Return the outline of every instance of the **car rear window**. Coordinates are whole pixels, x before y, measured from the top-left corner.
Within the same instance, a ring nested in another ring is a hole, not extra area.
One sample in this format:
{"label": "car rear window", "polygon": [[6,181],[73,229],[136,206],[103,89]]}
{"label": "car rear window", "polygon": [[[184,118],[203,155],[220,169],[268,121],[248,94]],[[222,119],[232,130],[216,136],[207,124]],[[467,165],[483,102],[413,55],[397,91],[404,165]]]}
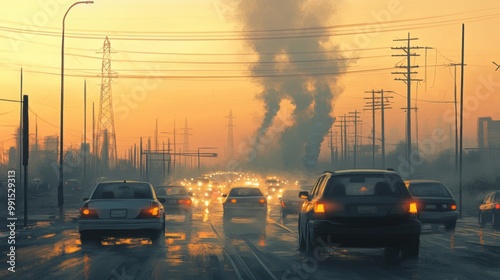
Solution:
{"label": "car rear window", "polygon": [[409,191],[412,196],[419,197],[451,197],[451,195],[447,189],[443,184],[437,183],[414,183],[409,185]]}
{"label": "car rear window", "polygon": [[157,191],[157,195],[187,195],[188,193],[186,189],[184,187],[180,186],[168,186],[166,187],[160,187]]}
{"label": "car rear window", "polygon": [[92,195],[91,199],[152,199],[153,197],[150,185],[143,183],[128,183],[119,182],[115,183],[100,183],[96,188]]}
{"label": "car rear window", "polygon": [[235,197],[240,196],[262,196],[262,192],[259,189],[255,188],[235,188],[230,191],[229,196]]}
{"label": "car rear window", "polygon": [[282,197],[285,198],[298,198],[298,195],[300,191],[304,191],[302,190],[296,189],[298,190],[287,190],[284,192]]}
{"label": "car rear window", "polygon": [[345,175],[340,175],[331,177],[324,191],[324,197],[351,196],[376,196],[399,195],[407,194],[403,180],[392,174],[347,174]]}

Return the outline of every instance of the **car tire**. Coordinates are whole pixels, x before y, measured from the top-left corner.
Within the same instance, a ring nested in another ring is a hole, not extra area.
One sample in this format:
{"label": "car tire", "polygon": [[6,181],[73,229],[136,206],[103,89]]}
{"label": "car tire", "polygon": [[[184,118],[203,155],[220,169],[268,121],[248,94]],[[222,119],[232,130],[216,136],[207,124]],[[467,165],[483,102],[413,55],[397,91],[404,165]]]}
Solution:
{"label": "car tire", "polygon": [[481,228],[484,228],[486,221],[485,223],[484,217],[482,212],[479,212],[478,215],[478,221]]}
{"label": "car tire", "polygon": [[419,256],[420,238],[418,237],[414,237],[406,244],[401,247],[401,255],[402,259],[417,259]]}
{"label": "car tire", "polygon": [[80,235],[80,239],[82,246],[90,245],[95,244],[100,244],[101,240],[101,238],[95,235],[87,233],[81,232]]}
{"label": "car tire", "polygon": [[316,237],[311,229],[310,230],[308,226],[306,226],[305,250],[308,257],[312,257],[316,258],[317,257],[322,256],[327,252],[325,252],[323,247],[319,245],[316,241]]}
{"label": "car tire", "polygon": [[408,253],[410,252],[406,251],[408,247],[406,246],[402,247],[396,246],[392,246],[390,247],[386,247],[384,250],[384,256],[386,264],[391,265],[397,265],[400,263],[402,256],[402,252],[405,251]]}
{"label": "car tire", "polygon": [[494,213],[494,212],[490,215],[492,216],[491,220],[492,226],[494,229],[500,229],[500,220],[499,213]]}
{"label": "car tire", "polygon": [[165,222],[163,222],[162,227],[160,230],[157,230],[153,233],[152,234],[150,238],[153,245],[162,244],[162,243],[165,239]]}
{"label": "car tire", "polygon": [[448,222],[444,224],[446,232],[447,231],[454,231],[456,227],[456,220],[454,221]]}

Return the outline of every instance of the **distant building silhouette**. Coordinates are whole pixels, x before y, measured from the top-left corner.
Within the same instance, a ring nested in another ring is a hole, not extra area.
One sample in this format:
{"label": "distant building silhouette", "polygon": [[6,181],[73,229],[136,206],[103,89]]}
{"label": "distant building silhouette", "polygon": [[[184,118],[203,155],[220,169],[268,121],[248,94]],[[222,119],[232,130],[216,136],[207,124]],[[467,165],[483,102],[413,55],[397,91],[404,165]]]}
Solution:
{"label": "distant building silhouette", "polygon": [[478,120],[478,147],[480,150],[487,149],[500,149],[500,120],[494,120],[490,117],[479,117]]}

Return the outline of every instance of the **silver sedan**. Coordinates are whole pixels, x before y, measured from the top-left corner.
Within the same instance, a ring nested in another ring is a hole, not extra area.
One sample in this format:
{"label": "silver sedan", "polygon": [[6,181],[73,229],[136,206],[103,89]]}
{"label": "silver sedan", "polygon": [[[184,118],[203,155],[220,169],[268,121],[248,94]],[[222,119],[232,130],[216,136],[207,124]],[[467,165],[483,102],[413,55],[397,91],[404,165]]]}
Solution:
{"label": "silver sedan", "polygon": [[79,230],[82,245],[91,241],[100,241],[106,237],[143,237],[150,238],[154,244],[162,240],[164,236],[165,226],[165,214],[163,205],[164,199],[158,199],[152,185],[146,182],[132,181],[105,181],[97,184],[91,194],[90,198],[84,198],[84,203],[80,209]]}

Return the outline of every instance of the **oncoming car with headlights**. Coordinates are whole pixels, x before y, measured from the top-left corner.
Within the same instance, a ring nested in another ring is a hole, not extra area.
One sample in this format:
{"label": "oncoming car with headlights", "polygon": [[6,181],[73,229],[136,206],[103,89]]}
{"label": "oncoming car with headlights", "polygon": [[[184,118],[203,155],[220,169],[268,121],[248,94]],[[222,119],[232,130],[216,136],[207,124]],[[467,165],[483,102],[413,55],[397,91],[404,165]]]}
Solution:
{"label": "oncoming car with headlights", "polygon": [[164,208],[162,204],[166,200],[157,198],[152,185],[148,182],[132,181],[105,181],[97,184],[94,188],[89,198],[85,198],[82,206],[80,209],[80,218],[78,224],[81,242],[84,244],[93,241],[100,241],[106,237],[143,237],[150,238],[153,243],[163,240],[165,229],[165,215]]}

